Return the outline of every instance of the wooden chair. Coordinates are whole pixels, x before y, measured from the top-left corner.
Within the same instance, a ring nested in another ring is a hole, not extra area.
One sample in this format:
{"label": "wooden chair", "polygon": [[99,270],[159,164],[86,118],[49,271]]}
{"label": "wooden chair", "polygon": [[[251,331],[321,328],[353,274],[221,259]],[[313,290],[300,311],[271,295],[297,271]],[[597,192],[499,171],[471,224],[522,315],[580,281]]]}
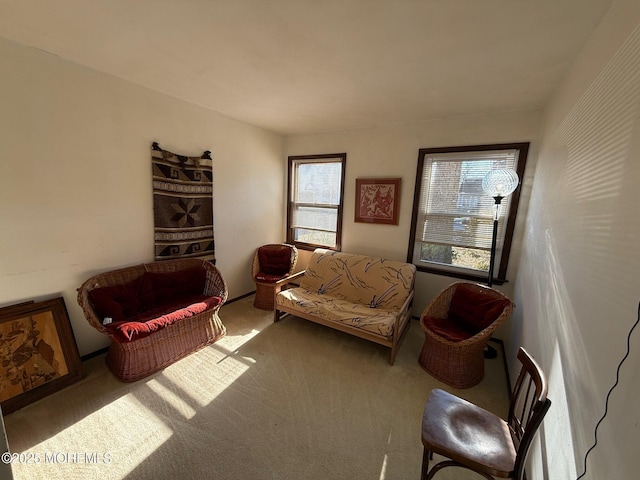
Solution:
{"label": "wooden chair", "polygon": [[[521,347],[517,359],[523,364],[513,391],[507,421],[502,418],[458,397],[438,389],[432,391],[425,406],[422,423],[422,441],[424,448],[421,480],[430,480],[443,468],[455,466],[472,470],[487,479],[492,480],[496,477],[520,480],[526,479],[525,462],[530,445],[551,403],[547,396],[547,380],[545,374],[535,360]],[[435,464],[429,472],[429,462],[435,453],[448,459]]]}
{"label": "wooden chair", "polygon": [[252,265],[252,276],[256,285],[256,291],[254,305],[257,308],[265,310],[274,310],[274,302],[275,296],[287,282],[294,269],[297,262],[298,254],[297,248],[292,245],[281,243],[283,244],[270,244],[264,245],[256,249]]}
{"label": "wooden chair", "polygon": [[423,311],[421,315],[420,324],[425,334],[425,340],[419,358],[419,362],[423,369],[439,380],[456,388],[467,388],[479,383],[484,378],[484,349],[494,331],[509,318],[515,305],[500,292],[484,285],[465,282],[457,282],[450,285],[437,295]]}

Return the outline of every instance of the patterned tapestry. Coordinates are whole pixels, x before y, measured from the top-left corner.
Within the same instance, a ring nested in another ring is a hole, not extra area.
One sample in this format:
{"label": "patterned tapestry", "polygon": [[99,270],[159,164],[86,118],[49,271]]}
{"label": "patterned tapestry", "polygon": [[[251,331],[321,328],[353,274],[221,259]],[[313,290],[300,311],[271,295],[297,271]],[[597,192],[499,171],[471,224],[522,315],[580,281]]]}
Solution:
{"label": "patterned tapestry", "polygon": [[212,161],[209,150],[200,157],[189,157],[175,154],[162,149],[154,141],[152,148],[153,195],[155,235],[155,260],[194,257],[202,258],[212,261],[215,265],[215,248],[213,224],[213,180]]}

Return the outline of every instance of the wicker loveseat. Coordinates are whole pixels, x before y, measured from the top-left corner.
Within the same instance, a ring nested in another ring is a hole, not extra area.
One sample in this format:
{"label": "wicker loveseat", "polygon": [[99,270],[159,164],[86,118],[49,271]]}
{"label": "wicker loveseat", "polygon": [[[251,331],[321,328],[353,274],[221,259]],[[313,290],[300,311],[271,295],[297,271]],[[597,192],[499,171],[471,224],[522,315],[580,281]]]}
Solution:
{"label": "wicker loveseat", "polygon": [[108,367],[121,381],[135,381],[156,372],[191,353],[216,341],[225,335],[226,330],[218,315],[219,309],[226,300],[228,293],[226,284],[218,269],[210,262],[197,259],[177,259],[138,265],[98,274],[85,281],[78,290],[78,302],[90,324],[100,332],[110,337],[111,343],[106,360]]}
{"label": "wicker loveseat", "polygon": [[279,320],[281,312],[289,313],[391,348],[389,363],[393,364],[400,345],[409,327],[410,312],[414,291],[415,265],[361,255],[318,249],[311,256],[308,265],[300,279],[300,286],[279,292],[275,299],[275,321]]}

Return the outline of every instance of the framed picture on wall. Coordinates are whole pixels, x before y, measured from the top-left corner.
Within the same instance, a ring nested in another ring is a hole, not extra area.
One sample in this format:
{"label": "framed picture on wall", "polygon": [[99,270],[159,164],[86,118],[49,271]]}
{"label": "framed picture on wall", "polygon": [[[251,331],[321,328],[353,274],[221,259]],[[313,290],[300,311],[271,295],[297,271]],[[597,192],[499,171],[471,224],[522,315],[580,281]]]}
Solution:
{"label": "framed picture on wall", "polygon": [[398,225],[401,178],[356,178],[356,187],[355,222]]}
{"label": "framed picture on wall", "polygon": [[0,308],[0,403],[4,414],[10,413],[69,385],[82,378],[81,362],[63,298],[59,297],[48,301],[36,302],[31,301],[7,307]]}

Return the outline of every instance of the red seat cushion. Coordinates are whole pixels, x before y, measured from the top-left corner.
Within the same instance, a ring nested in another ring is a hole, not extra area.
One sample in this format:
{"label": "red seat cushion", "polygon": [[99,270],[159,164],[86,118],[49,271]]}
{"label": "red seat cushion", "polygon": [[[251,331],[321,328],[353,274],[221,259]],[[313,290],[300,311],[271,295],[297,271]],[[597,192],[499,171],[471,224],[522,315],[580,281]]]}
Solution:
{"label": "red seat cushion", "polygon": [[144,337],[160,329],[184,319],[216,307],[222,303],[222,298],[200,295],[196,295],[161,306],[158,306],[153,309],[128,318],[124,321],[113,322],[105,327],[121,342],[130,342]]}
{"label": "red seat cushion", "polygon": [[256,274],[255,279],[257,281],[261,282],[274,283],[288,276],[288,274],[282,275],[275,275],[266,273],[262,271],[261,271]]}
{"label": "red seat cushion", "polygon": [[457,287],[451,299],[449,310],[449,318],[455,323],[470,331],[479,332],[485,329],[498,318],[510,303],[508,299],[497,297],[491,294],[491,289],[484,292],[478,292],[474,285],[470,285],[462,284]]}

